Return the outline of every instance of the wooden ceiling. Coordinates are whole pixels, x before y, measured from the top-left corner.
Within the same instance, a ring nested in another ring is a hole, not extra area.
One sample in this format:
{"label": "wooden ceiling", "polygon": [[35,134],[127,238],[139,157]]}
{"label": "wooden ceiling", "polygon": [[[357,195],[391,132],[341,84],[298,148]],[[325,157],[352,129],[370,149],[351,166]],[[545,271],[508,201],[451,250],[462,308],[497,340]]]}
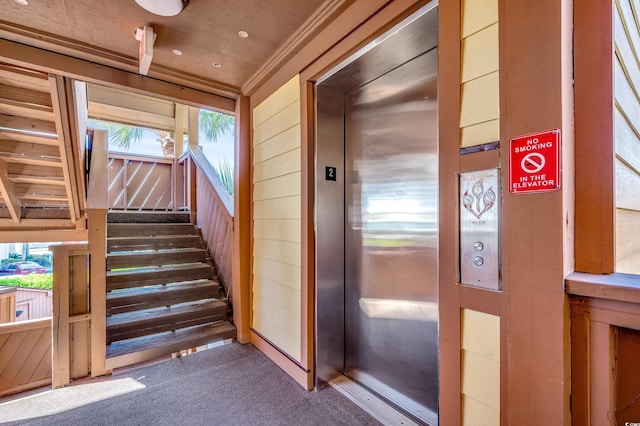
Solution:
{"label": "wooden ceiling", "polygon": [[[274,58],[282,58],[293,46],[302,44],[354,0],[304,0],[300,1],[280,0],[191,0],[185,10],[174,18],[154,15],[138,6],[134,0],[87,1],[69,0],[30,0],[26,6],[18,4],[15,0],[0,0],[0,38],[41,48],[129,71],[138,71],[138,42],[134,36],[135,28],[146,25],[151,26],[157,34],[149,76],[192,87],[208,86],[238,93],[249,85],[257,84],[256,77],[265,75],[264,67],[275,66]],[[238,31],[245,31],[250,35],[246,38],[239,38]],[[172,53],[175,48],[183,52],[180,57]],[[222,64],[219,68],[212,67],[213,61]]]}

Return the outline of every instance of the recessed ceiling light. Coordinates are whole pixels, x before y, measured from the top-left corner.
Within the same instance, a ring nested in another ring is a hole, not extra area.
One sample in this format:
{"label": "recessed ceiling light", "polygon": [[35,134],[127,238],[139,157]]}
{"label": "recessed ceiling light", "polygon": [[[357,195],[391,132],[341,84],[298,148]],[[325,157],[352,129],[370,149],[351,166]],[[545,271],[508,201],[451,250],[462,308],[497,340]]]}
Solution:
{"label": "recessed ceiling light", "polygon": [[246,38],[250,35],[245,31],[242,31],[242,30],[238,32],[238,36],[242,38]]}
{"label": "recessed ceiling light", "polygon": [[213,61],[212,66],[216,68],[220,68],[222,65],[222,64],[218,62],[214,62]]}
{"label": "recessed ceiling light", "polygon": [[20,5],[27,6],[28,4],[28,0],[15,0],[16,3]]}
{"label": "recessed ceiling light", "polygon": [[180,50],[178,49],[174,49],[173,48],[172,53],[177,56],[180,56],[184,53]]}

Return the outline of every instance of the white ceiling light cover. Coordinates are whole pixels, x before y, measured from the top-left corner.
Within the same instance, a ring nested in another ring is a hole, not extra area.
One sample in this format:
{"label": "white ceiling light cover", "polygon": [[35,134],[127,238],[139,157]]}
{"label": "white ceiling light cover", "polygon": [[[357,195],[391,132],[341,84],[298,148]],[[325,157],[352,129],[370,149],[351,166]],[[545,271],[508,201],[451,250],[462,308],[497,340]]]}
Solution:
{"label": "white ceiling light cover", "polygon": [[135,0],[137,4],[148,11],[157,15],[164,16],[174,16],[178,14],[186,7],[189,2],[188,0]]}

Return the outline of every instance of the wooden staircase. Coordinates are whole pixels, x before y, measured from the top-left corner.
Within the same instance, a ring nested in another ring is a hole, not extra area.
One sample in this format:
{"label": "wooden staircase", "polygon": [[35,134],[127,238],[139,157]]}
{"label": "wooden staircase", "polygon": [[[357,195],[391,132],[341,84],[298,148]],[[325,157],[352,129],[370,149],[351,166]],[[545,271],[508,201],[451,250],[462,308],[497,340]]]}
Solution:
{"label": "wooden staircase", "polygon": [[188,222],[189,215],[153,213],[121,213],[109,215],[107,229],[107,331],[107,368],[114,368],[164,356],[187,349],[235,337],[236,333],[235,327],[228,322],[229,306],[219,283],[205,244],[196,227]]}

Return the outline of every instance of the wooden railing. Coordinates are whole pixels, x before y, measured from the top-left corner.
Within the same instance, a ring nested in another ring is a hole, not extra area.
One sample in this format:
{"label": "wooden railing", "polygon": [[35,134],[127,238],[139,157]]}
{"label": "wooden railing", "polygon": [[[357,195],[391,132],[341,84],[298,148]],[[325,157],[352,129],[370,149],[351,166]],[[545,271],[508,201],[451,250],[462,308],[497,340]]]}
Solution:
{"label": "wooden railing", "polygon": [[52,317],[14,323],[0,324],[0,342],[2,342],[0,353],[0,396],[21,392],[50,384],[52,375],[51,350],[52,346],[51,331]]}
{"label": "wooden railing", "polygon": [[640,375],[637,366],[637,356],[640,349],[640,277],[636,275],[621,274],[601,275],[578,273],[571,273],[566,280],[566,290],[569,295],[571,318],[570,328],[571,354],[571,384],[572,418],[573,424],[622,425],[637,422],[640,417]]}
{"label": "wooden railing", "polygon": [[108,164],[108,174],[109,178],[108,191],[109,208],[120,210],[156,210],[165,211],[176,210],[174,183],[174,160],[170,158],[147,157],[138,155],[109,153]]}
{"label": "wooden railing", "polygon": [[215,171],[206,159],[199,147],[190,147],[188,152],[190,164],[186,167],[193,172],[187,174],[191,180],[195,180],[195,189],[188,188],[185,192],[195,197],[195,203],[190,199],[192,211],[196,213],[196,225],[201,229],[203,238],[207,242],[210,253],[218,270],[218,276],[225,289],[225,294],[229,295],[232,282],[233,229],[234,224],[233,215],[233,199],[226,189]]}

